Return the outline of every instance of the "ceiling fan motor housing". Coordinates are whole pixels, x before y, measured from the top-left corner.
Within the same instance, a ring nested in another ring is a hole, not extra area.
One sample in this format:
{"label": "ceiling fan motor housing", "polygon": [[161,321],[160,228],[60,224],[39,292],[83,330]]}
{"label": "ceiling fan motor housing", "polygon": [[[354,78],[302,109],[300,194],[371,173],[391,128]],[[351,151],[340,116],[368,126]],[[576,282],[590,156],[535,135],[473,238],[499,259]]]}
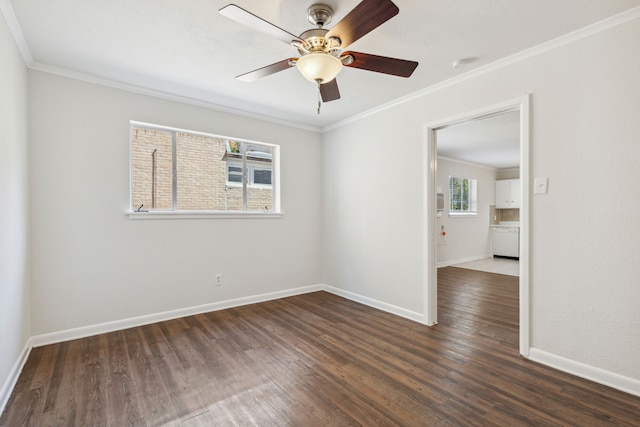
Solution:
{"label": "ceiling fan motor housing", "polygon": [[314,4],[307,11],[307,18],[314,28],[303,32],[300,36],[296,36],[233,4],[225,6],[219,10],[221,14],[251,28],[255,28],[296,48],[300,54],[300,58],[289,58],[235,77],[244,81],[253,81],[295,66],[305,78],[316,83],[324,102],[332,101],[341,98],[335,78],[344,66],[408,78],[418,66],[418,62],[356,52],[341,52],[346,48],[399,13],[399,8],[390,0],[360,0],[357,6],[350,11],[329,30],[322,28],[333,20],[334,10],[326,4]]}
{"label": "ceiling fan motor housing", "polygon": [[333,14],[333,10],[330,6],[323,4],[313,4],[308,10],[308,21],[319,28],[331,22]]}
{"label": "ceiling fan motor housing", "polygon": [[328,30],[320,28],[308,30],[299,35],[305,41],[303,49],[297,48],[302,56],[309,53],[317,53],[322,52],[331,54],[335,56],[339,56],[340,42],[337,38],[326,38]]}

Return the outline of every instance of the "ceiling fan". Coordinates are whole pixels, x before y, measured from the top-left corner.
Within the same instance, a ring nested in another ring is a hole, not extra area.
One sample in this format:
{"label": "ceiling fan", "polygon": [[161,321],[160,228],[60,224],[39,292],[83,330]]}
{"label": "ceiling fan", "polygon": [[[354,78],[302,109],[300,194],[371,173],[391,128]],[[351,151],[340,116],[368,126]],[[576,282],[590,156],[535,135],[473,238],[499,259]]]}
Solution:
{"label": "ceiling fan", "polygon": [[[222,15],[242,24],[274,37],[298,49],[300,57],[286,59],[235,77],[241,81],[251,82],[295,66],[306,79],[318,85],[319,95],[324,102],[336,100],[340,98],[336,77],[344,66],[408,78],[417,66],[418,62],[350,51],[343,53],[343,49],[399,13],[399,8],[390,0],[363,0],[329,31],[322,27],[329,23],[333,15],[332,7],[322,4],[315,4],[308,9],[308,20],[316,27],[296,36],[245,10],[234,4],[230,4],[218,10]],[[318,114],[321,103],[318,99]]]}

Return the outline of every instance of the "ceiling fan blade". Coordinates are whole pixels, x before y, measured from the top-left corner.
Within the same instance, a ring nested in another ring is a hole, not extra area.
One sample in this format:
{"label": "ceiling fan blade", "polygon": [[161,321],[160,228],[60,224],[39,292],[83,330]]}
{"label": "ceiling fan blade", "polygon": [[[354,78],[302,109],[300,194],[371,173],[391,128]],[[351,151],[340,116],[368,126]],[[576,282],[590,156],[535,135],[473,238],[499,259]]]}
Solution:
{"label": "ceiling fan blade", "polygon": [[341,47],[343,49],[399,13],[399,8],[390,0],[363,0],[327,33],[326,38],[335,37],[341,40]]}
{"label": "ceiling fan blade", "polygon": [[237,75],[236,79],[247,82],[252,82],[259,79],[284,70],[294,66],[295,62],[295,58],[290,58],[249,72],[238,76]]}
{"label": "ceiling fan blade", "polygon": [[338,87],[337,81],[338,80],[334,79],[329,82],[320,85],[320,91],[323,102],[329,102],[335,100],[340,99],[340,95]]}
{"label": "ceiling fan blade", "polygon": [[342,57],[349,55],[353,58],[353,62],[344,64],[345,66],[367,70],[401,77],[409,77],[418,66],[418,62],[381,56],[351,51],[343,53]]}
{"label": "ceiling fan blade", "polygon": [[300,38],[249,12],[241,8],[234,4],[230,4],[220,9],[219,13],[226,17],[246,26],[276,38],[288,44],[295,40],[296,41],[303,42]]}

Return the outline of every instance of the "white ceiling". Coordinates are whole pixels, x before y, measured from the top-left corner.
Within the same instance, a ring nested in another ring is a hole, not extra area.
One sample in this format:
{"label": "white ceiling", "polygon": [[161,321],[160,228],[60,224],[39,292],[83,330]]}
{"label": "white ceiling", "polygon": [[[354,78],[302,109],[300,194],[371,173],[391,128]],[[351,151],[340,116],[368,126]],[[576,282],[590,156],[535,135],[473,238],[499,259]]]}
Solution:
{"label": "white ceiling", "polygon": [[[294,48],[221,16],[216,12],[230,0],[1,0],[5,5],[10,1],[24,38],[23,56],[34,58],[29,67],[64,73],[70,71],[240,111],[292,122],[319,130],[394,100],[640,5],[639,0],[394,0],[400,10],[399,14],[350,46],[350,50],[419,61],[419,65],[412,77],[406,79],[350,68],[344,69],[338,77],[341,99],[323,105],[320,115],[316,114],[316,86],[305,80],[294,67],[250,84],[233,79],[237,75],[297,55]],[[298,34],[311,27],[306,18],[306,11],[314,0],[234,0],[237,5],[294,34]],[[336,15],[328,29],[358,4],[360,0],[322,0],[335,9]],[[470,57],[477,58],[474,62],[458,69],[452,69],[453,60]]]}
{"label": "white ceiling", "polygon": [[438,156],[460,160],[498,169],[517,168],[520,164],[520,111],[513,111],[485,118],[473,120],[438,130],[436,136]]}

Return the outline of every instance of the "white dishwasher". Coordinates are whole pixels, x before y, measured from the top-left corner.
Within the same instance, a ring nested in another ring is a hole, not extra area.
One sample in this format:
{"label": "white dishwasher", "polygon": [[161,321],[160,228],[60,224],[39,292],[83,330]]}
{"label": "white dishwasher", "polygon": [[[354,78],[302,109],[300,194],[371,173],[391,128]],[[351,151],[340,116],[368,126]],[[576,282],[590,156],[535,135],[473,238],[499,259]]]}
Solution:
{"label": "white dishwasher", "polygon": [[493,226],[493,252],[494,256],[499,256],[519,258],[519,227],[507,227]]}

